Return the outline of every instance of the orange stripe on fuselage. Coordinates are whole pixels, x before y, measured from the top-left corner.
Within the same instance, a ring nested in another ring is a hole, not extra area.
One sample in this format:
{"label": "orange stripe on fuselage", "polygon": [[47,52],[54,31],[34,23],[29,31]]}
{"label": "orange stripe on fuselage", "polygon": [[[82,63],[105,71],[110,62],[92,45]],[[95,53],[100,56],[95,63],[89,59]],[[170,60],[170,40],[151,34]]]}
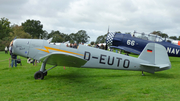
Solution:
{"label": "orange stripe on fuselage", "polygon": [[44,46],[44,48],[47,50],[36,48],[36,49],[49,53],[49,50],[51,50],[63,52],[77,55],[84,56],[83,54],[76,53],[64,50],[54,48],[50,47],[48,47]]}

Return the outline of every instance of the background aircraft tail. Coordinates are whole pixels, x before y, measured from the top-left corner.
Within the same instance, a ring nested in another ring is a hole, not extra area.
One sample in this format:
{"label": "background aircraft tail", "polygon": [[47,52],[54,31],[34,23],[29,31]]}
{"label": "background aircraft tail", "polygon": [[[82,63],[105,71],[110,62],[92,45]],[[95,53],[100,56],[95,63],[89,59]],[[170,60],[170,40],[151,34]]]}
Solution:
{"label": "background aircraft tail", "polygon": [[[154,73],[155,71],[166,70],[164,69],[169,69],[171,68],[171,64],[166,50],[165,47],[159,44],[155,43],[148,43],[144,49],[141,53],[138,58],[146,61],[150,63],[140,63],[142,69],[147,72]],[[153,67],[155,68],[152,68]]]}

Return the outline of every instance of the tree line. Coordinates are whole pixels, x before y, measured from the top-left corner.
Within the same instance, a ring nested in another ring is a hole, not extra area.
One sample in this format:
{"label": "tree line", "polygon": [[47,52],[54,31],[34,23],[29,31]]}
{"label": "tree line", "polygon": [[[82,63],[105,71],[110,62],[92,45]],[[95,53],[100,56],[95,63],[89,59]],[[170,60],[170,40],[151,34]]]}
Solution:
{"label": "tree line", "polygon": [[79,30],[78,32],[69,34],[66,34],[59,31],[58,30],[56,31],[52,30],[49,34],[46,30],[43,30],[43,24],[38,20],[31,20],[29,19],[19,25],[16,24],[10,25],[12,23],[6,18],[4,17],[0,19],[0,51],[4,50],[5,46],[9,46],[9,44],[15,37],[18,38],[25,38],[30,39],[28,38],[37,39],[46,39],[53,38],[52,41],[53,42],[64,42],[69,41],[71,43],[86,43],[89,41],[90,35],[89,37],[85,30]]}
{"label": "tree line", "polygon": [[[71,43],[77,43],[77,44],[81,42],[82,43],[86,43],[89,41],[90,37],[86,32],[85,30],[79,30],[79,31],[75,33],[71,33],[69,34],[63,33],[57,30],[57,31],[52,30],[49,34],[46,30],[43,30],[43,24],[38,20],[31,20],[29,19],[24,22],[21,23],[21,25],[16,25],[18,24],[9,25],[12,23],[6,18],[4,17],[0,19],[0,51],[4,50],[5,46],[9,46],[9,44],[15,37],[20,38],[24,38],[41,39],[46,39],[53,38],[52,41],[53,42],[64,42],[68,41]],[[160,31],[154,31],[150,33],[153,34],[158,35],[164,38],[168,38],[176,40],[180,40],[180,35],[179,37],[173,36],[168,36],[168,34],[164,33],[163,33]],[[101,35],[97,37],[96,41],[91,41],[90,44],[92,45],[100,43],[106,43],[106,38],[108,33],[103,34],[105,35]],[[122,32],[118,31],[114,33],[120,33]],[[126,32],[126,34],[131,34],[128,32]]]}

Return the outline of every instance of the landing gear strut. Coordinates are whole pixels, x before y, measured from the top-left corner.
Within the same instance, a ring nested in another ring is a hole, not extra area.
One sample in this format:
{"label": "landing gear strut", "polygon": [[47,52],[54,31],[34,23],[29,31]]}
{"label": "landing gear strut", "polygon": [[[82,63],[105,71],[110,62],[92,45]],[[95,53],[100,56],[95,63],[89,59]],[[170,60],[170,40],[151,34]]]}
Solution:
{"label": "landing gear strut", "polygon": [[57,65],[54,66],[47,70],[45,69],[46,63],[46,59],[45,62],[42,63],[40,70],[35,73],[34,76],[35,79],[40,79],[41,80],[45,78],[43,77],[47,75],[47,71],[48,71],[53,68],[57,66]]}
{"label": "landing gear strut", "polygon": [[142,70],[142,76],[146,76],[145,75]]}
{"label": "landing gear strut", "polygon": [[47,76],[47,71],[43,72],[43,75],[46,76]]}

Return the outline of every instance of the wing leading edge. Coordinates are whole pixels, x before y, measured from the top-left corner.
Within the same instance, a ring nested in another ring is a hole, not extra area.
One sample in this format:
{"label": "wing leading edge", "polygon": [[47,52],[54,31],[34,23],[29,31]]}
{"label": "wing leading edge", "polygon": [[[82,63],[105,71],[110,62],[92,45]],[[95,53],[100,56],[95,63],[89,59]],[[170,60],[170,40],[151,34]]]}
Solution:
{"label": "wing leading edge", "polygon": [[84,65],[87,61],[76,55],[71,54],[67,53],[59,52],[54,52],[52,53],[47,55],[43,57],[40,57],[40,60],[46,62],[47,64],[61,66],[77,67],[80,67]]}

